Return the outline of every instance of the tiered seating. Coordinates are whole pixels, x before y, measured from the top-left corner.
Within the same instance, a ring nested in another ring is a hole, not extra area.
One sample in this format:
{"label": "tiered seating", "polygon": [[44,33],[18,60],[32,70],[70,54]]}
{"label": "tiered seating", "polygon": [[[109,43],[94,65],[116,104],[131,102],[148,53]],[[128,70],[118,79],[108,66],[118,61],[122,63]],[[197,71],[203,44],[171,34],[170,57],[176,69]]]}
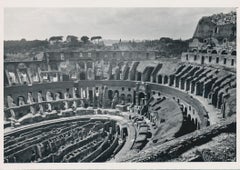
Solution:
{"label": "tiered seating", "polygon": [[152,136],[149,125],[143,117],[139,116],[135,116],[131,118],[134,122],[134,125],[137,133],[136,134],[134,144],[132,145],[132,149],[136,150],[140,150],[143,149],[148,142],[148,139],[152,137]]}
{"label": "tiered seating", "polygon": [[[230,88],[235,88],[236,77],[232,73],[225,71],[221,71],[218,69],[204,66],[194,65],[190,64],[192,65],[179,65],[179,66],[174,73],[169,76],[170,80],[169,85],[174,85],[174,87],[184,90],[196,95],[202,96],[210,100],[211,104],[217,108],[221,109],[223,101],[223,97],[221,97],[227,95],[227,90]],[[175,82],[173,83],[170,82]]]}
{"label": "tiered seating", "polygon": [[179,130],[182,124],[183,118],[183,114],[181,110],[179,105],[173,99],[167,98],[164,96],[160,96],[154,95],[152,96],[153,100],[149,103],[149,108],[150,118],[151,122],[153,122],[155,130],[155,132],[153,135],[153,142],[165,141],[165,140],[173,138],[175,135]]}

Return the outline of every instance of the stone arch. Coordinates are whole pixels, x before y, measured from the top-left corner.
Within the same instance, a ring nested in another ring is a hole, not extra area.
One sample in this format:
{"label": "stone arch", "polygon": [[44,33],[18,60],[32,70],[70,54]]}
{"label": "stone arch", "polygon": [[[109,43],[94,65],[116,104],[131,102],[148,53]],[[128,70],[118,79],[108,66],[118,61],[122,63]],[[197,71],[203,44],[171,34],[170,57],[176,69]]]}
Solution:
{"label": "stone arch", "polygon": [[191,126],[192,130],[196,130],[195,121],[193,117],[191,120]]}
{"label": "stone arch", "polygon": [[162,84],[162,75],[158,75],[158,83],[161,84]]}
{"label": "stone arch", "polygon": [[80,72],[79,76],[80,78],[80,80],[86,80],[86,76],[85,72]]}
{"label": "stone arch", "polygon": [[168,84],[168,76],[166,74],[164,77],[164,84]]}
{"label": "stone arch", "polygon": [[187,115],[188,114],[188,110],[187,107],[184,107],[184,112],[183,110],[184,115]]}
{"label": "stone arch", "polygon": [[21,106],[26,104],[26,100],[24,96],[18,96],[17,101],[18,106]]}
{"label": "stone arch", "polygon": [[193,51],[191,52],[197,52],[199,51],[195,48],[191,50]]}
{"label": "stone arch", "polygon": [[114,94],[118,94],[116,95],[119,96],[119,92],[120,91],[116,90],[115,89]]}
{"label": "stone arch", "polygon": [[12,107],[16,106],[15,102],[11,94],[7,96],[7,105],[9,108]]}
{"label": "stone arch", "polygon": [[113,91],[112,90],[108,90],[108,99],[112,100],[113,98]]}
{"label": "stone arch", "polygon": [[127,96],[127,103],[131,103],[132,101],[132,96],[133,95],[129,94]]}
{"label": "stone arch", "polygon": [[208,39],[204,39],[203,41],[204,43],[208,43],[210,41]]}
{"label": "stone arch", "polygon": [[39,82],[40,80],[39,81],[38,69],[38,65],[36,65],[32,63],[29,65],[30,75],[28,76],[30,76],[32,81],[35,82]]}
{"label": "stone arch", "polygon": [[204,64],[205,60],[205,56],[202,56],[201,59],[201,64]]}
{"label": "stone arch", "polygon": [[138,95],[138,104],[140,105],[145,104],[141,101],[145,99],[145,93],[141,92],[139,92]]}
{"label": "stone arch", "polygon": [[231,56],[232,55],[236,56],[236,50],[234,50],[231,52]]}
{"label": "stone arch", "polygon": [[213,50],[212,53],[213,54],[217,54],[217,50]]}
{"label": "stone arch", "polygon": [[80,68],[81,69],[85,69],[85,63],[83,62],[79,62],[78,64]]}
{"label": "stone arch", "polygon": [[55,99],[58,100],[58,98],[61,99],[65,98],[63,97],[63,93],[62,92],[58,92],[56,93],[55,94]]}
{"label": "stone arch", "polygon": [[87,73],[88,80],[93,80],[94,79],[94,75],[93,70],[92,68],[88,68]]}
{"label": "stone arch", "polygon": [[223,41],[223,43],[227,43],[228,42],[227,38],[224,38]]}
{"label": "stone arch", "polygon": [[115,71],[115,80],[120,80],[120,68],[118,66]]}
{"label": "stone arch", "polygon": [[53,98],[54,96],[52,92],[48,91],[46,93],[46,101],[51,101],[55,98]]}
{"label": "stone arch", "polygon": [[224,93],[222,92],[220,92],[218,96],[217,106],[219,110],[220,108],[221,110],[222,103],[223,101],[222,100]]}
{"label": "stone arch", "polygon": [[93,68],[93,63],[91,62],[87,62],[87,68]]}
{"label": "stone arch", "polygon": [[120,62],[117,64],[120,69],[124,66],[124,62]]}
{"label": "stone arch", "polygon": [[189,113],[187,116],[187,122],[191,122],[191,115]]}
{"label": "stone arch", "polygon": [[120,96],[120,99],[121,103],[125,103],[125,99],[126,97],[124,93],[123,92]]}
{"label": "stone arch", "polygon": [[19,63],[17,67],[19,69],[26,69],[27,67],[25,63]]}
{"label": "stone arch", "polygon": [[221,53],[223,55],[227,55],[228,54],[226,50],[222,50]]}

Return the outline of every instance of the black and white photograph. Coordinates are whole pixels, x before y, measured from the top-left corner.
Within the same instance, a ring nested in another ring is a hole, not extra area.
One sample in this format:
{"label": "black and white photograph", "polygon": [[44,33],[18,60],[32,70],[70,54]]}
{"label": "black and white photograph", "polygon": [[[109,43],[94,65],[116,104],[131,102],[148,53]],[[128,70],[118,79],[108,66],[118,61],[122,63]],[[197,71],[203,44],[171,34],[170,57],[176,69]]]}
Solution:
{"label": "black and white photograph", "polygon": [[111,163],[159,163],[166,162],[170,163],[183,162],[237,162],[237,54],[237,7],[75,7],[5,7],[3,12],[4,16],[3,61],[3,134],[3,164],[43,164],[60,163],[65,165],[71,163]]}

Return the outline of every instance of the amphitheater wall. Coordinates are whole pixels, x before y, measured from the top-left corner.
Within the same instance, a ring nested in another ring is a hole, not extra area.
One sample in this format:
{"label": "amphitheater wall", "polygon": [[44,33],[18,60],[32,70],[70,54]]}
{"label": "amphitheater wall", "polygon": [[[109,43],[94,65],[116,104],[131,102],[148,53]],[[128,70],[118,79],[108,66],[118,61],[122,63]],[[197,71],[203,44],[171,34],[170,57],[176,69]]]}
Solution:
{"label": "amphitheater wall", "polygon": [[198,64],[204,64],[209,65],[222,66],[231,68],[235,68],[236,62],[236,56],[232,55],[228,55],[210,54],[203,54],[188,52],[182,54],[181,59],[182,62],[186,62]]}
{"label": "amphitheater wall", "polygon": [[[40,84],[36,84],[29,86],[28,85],[22,86],[15,86],[5,87],[4,96],[4,100],[6,104],[7,102],[7,97],[8,95],[12,95],[13,100],[14,98],[15,103],[17,103],[17,99],[19,96],[23,96],[26,103],[28,91],[29,92],[33,92],[32,93],[33,98],[37,99],[37,93],[40,91],[42,91],[42,95],[45,99],[46,95],[46,92],[49,91],[55,94],[55,93],[60,92],[61,92],[63,95],[65,91],[66,93],[66,89],[72,89],[74,86],[74,82],[70,82],[56,82]],[[72,95],[72,90],[69,90],[70,95]]]}
{"label": "amphitheater wall", "polygon": [[[38,84],[31,86],[23,86],[21,91],[19,91],[19,87],[15,86],[5,88],[5,92],[4,96],[5,100],[9,94],[13,94],[13,99],[16,100],[19,95],[26,95],[30,90],[36,97],[36,93],[40,90],[42,90],[43,94],[45,94],[47,90],[54,93],[60,91],[61,89],[63,93],[67,88],[70,89],[77,86],[78,89],[85,88],[101,87],[105,86],[109,87],[107,88],[113,90],[118,90],[120,95],[121,94],[125,94],[125,96],[129,94],[133,94],[134,89],[136,88],[136,83],[138,82],[132,81],[98,81],[94,80],[96,81],[79,81],[78,84],[74,84],[74,82],[58,82],[54,83]],[[155,91],[175,97],[176,99],[180,99],[180,101],[187,103],[185,107],[190,106],[195,109],[195,110],[194,114],[191,112],[188,112],[189,114],[192,113],[191,117],[196,117],[193,115],[195,114],[200,116],[199,117],[199,121],[201,125],[201,126],[205,126],[207,124],[206,121],[205,116],[206,118],[208,114],[207,112],[199,101],[193,98],[186,93],[180,91],[171,87],[153,83],[148,83],[148,88]],[[130,88],[132,92],[128,92],[128,88]]]}

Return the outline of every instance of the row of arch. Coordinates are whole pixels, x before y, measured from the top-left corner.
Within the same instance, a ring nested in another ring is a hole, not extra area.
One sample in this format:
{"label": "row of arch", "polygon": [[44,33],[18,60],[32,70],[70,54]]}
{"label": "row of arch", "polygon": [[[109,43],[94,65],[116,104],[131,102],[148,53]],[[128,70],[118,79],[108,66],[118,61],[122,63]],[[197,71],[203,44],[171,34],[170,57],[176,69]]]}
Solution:
{"label": "row of arch", "polygon": [[195,48],[190,51],[193,52],[198,53],[196,52],[207,54],[217,54],[226,55],[230,54],[231,55],[236,56],[236,50],[231,50],[233,51],[229,52],[228,51],[224,49],[220,51],[214,50],[216,49],[212,50],[206,50],[208,49],[204,50],[199,50]]}

